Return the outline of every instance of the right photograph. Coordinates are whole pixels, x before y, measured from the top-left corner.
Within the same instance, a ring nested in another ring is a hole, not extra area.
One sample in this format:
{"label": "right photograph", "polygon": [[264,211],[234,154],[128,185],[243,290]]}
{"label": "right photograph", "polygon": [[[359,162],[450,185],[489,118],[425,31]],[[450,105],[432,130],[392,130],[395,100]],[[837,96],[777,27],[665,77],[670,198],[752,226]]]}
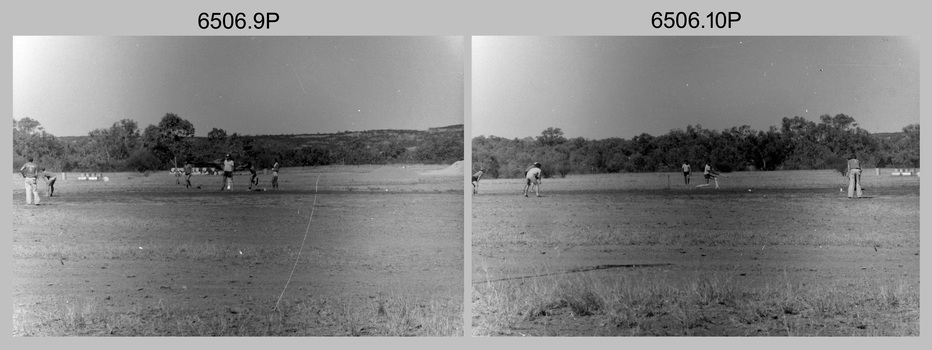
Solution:
{"label": "right photograph", "polygon": [[474,36],[471,40],[472,93],[471,300],[472,336],[920,336],[920,46],[918,37],[847,36],[843,37],[659,37]]}

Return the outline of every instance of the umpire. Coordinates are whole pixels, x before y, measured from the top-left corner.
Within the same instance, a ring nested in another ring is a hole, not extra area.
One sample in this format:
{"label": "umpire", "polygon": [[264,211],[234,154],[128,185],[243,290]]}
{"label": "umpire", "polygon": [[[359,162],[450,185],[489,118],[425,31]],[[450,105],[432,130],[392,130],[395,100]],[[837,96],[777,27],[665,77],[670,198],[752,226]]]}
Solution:
{"label": "umpire", "polygon": [[33,157],[29,157],[27,162],[21,168],[21,174],[25,180],[26,200],[26,205],[38,205],[40,201],[38,190],[37,181],[39,170],[37,165],[33,163],[34,159]]}

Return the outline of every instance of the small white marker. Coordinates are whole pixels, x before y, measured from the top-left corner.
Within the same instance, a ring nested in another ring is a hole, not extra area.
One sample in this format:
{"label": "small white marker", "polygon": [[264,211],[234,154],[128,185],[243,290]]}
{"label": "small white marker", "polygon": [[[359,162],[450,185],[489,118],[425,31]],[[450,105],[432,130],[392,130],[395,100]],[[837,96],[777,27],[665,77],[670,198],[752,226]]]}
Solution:
{"label": "small white marker", "polygon": [[242,255],[243,254],[242,251],[239,251],[239,254]]}
{"label": "small white marker", "polygon": [[142,250],[144,248],[140,247],[138,249]]}

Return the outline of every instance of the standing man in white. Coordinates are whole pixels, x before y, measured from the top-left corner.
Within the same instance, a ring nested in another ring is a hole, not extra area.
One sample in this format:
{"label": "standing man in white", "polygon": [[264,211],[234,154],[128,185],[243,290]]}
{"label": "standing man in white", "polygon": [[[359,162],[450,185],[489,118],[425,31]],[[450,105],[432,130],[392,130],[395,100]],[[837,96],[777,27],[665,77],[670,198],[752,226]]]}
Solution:
{"label": "standing man in white", "polygon": [[40,201],[39,193],[38,192],[37,179],[39,174],[39,170],[37,165],[33,163],[34,159],[33,157],[29,157],[27,162],[21,168],[21,173],[25,181],[24,181],[26,193],[26,205],[38,205]]}
{"label": "standing man in white", "polygon": [[231,158],[230,154],[226,154],[225,159],[223,163],[223,181],[221,191],[223,191],[225,186],[226,190],[231,190],[233,179],[232,179],[234,168],[234,162]]}
{"label": "standing man in white", "polygon": [[682,169],[684,177],[685,184],[688,186],[690,183],[690,178],[691,168],[688,161],[684,161],[683,166],[682,164]]}
{"label": "standing man in white", "polygon": [[280,164],[277,158],[274,160],[274,164],[272,168],[272,189],[277,191],[279,187],[278,183],[278,179],[280,168]]}
{"label": "standing man in white", "polygon": [[856,157],[853,153],[847,163],[846,175],[849,179],[848,192],[847,196],[850,200],[856,194],[857,198],[861,198],[862,193],[861,184],[861,170],[858,159]]}

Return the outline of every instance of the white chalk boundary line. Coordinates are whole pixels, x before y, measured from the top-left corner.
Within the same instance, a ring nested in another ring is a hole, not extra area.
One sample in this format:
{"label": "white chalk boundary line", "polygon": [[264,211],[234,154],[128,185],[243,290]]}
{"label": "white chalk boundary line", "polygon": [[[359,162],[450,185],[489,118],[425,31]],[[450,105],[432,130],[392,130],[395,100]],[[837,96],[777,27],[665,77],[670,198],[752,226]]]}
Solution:
{"label": "white chalk boundary line", "polygon": [[315,192],[314,199],[311,212],[309,216],[308,222],[303,240],[299,249],[298,256],[297,256],[289,277],[286,283],[280,296],[277,301],[273,310],[278,310],[279,305],[282,298],[289,284],[292,279],[305,244],[309,231],[310,226],[313,216],[314,210],[316,206],[317,197],[319,180],[321,175],[319,174],[317,179],[315,183]]}

